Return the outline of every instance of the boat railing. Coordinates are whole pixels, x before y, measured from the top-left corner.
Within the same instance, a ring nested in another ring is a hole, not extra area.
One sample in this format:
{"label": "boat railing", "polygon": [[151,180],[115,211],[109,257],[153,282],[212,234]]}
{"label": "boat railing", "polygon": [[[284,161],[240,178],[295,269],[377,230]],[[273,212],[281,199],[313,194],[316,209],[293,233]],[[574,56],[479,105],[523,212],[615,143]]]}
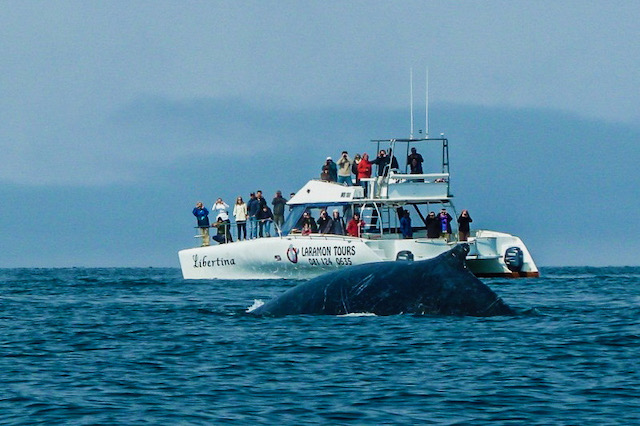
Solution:
{"label": "boat railing", "polygon": [[437,173],[415,174],[398,173],[391,171],[388,176],[364,178],[360,181],[365,183],[366,194],[365,198],[371,198],[376,199],[385,198],[408,197],[445,198],[449,196],[449,173]]}

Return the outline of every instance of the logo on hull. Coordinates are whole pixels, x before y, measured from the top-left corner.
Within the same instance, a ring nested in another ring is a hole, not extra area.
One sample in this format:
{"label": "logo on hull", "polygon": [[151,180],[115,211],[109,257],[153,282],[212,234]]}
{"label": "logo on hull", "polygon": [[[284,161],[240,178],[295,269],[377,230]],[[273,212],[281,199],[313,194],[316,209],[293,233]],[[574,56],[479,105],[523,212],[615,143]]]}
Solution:
{"label": "logo on hull", "polygon": [[290,245],[287,251],[287,257],[290,262],[294,263],[294,264],[298,262],[298,254],[299,250],[297,249],[292,245]]}

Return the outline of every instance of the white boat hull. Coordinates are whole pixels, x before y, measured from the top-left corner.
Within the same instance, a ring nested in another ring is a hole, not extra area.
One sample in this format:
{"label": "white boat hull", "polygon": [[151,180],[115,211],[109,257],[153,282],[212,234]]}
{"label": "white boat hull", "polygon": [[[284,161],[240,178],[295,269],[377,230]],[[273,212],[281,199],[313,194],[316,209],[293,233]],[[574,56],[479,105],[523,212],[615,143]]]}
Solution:
{"label": "white boat hull", "polygon": [[[409,252],[416,261],[432,258],[450,249],[455,243],[448,243],[441,239],[367,239],[344,236],[315,234],[304,236],[295,234],[282,237],[263,238],[218,245],[180,250],[179,257],[183,278],[188,279],[308,279],[329,271],[353,265],[384,261],[394,261],[401,252]],[[519,238],[512,235],[490,231],[479,231],[468,242],[471,248],[467,263],[471,271],[479,276],[503,276],[507,277],[528,276],[538,276],[538,270],[527,249]],[[504,260],[504,253],[508,247],[518,247],[523,253],[524,263],[519,272],[510,271]]]}

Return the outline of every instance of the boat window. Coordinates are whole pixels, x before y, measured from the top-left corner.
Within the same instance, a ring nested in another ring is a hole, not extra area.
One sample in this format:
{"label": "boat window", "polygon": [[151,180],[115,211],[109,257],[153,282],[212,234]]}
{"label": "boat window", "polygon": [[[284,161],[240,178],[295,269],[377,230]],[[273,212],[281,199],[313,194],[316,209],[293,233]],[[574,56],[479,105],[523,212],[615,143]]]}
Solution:
{"label": "boat window", "polygon": [[286,235],[293,232],[299,232],[302,228],[302,216],[305,211],[309,212],[313,218],[317,221],[322,210],[326,210],[331,218],[333,214],[333,210],[337,209],[346,224],[351,219],[352,213],[352,207],[349,205],[330,204],[328,205],[297,205],[292,208],[283,225],[282,230],[282,235]]}
{"label": "boat window", "polygon": [[300,221],[305,210],[306,206],[302,205],[294,205],[291,209],[282,227],[281,232],[282,235],[286,235],[290,233],[292,228],[294,228],[296,224]]}

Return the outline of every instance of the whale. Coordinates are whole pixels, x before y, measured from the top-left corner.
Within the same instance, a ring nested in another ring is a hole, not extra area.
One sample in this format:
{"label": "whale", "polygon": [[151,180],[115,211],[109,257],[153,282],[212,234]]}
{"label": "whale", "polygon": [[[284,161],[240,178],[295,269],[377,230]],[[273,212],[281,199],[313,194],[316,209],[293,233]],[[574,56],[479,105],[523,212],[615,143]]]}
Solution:
{"label": "whale", "polygon": [[341,315],[367,313],[382,316],[404,314],[427,315],[480,316],[512,315],[516,313],[497,294],[468,270],[465,260],[470,248],[467,243],[462,243],[434,258],[419,261],[403,260],[379,262],[358,265],[327,273],[293,287],[277,297],[248,312],[249,314],[270,317],[278,317],[290,315]]}

